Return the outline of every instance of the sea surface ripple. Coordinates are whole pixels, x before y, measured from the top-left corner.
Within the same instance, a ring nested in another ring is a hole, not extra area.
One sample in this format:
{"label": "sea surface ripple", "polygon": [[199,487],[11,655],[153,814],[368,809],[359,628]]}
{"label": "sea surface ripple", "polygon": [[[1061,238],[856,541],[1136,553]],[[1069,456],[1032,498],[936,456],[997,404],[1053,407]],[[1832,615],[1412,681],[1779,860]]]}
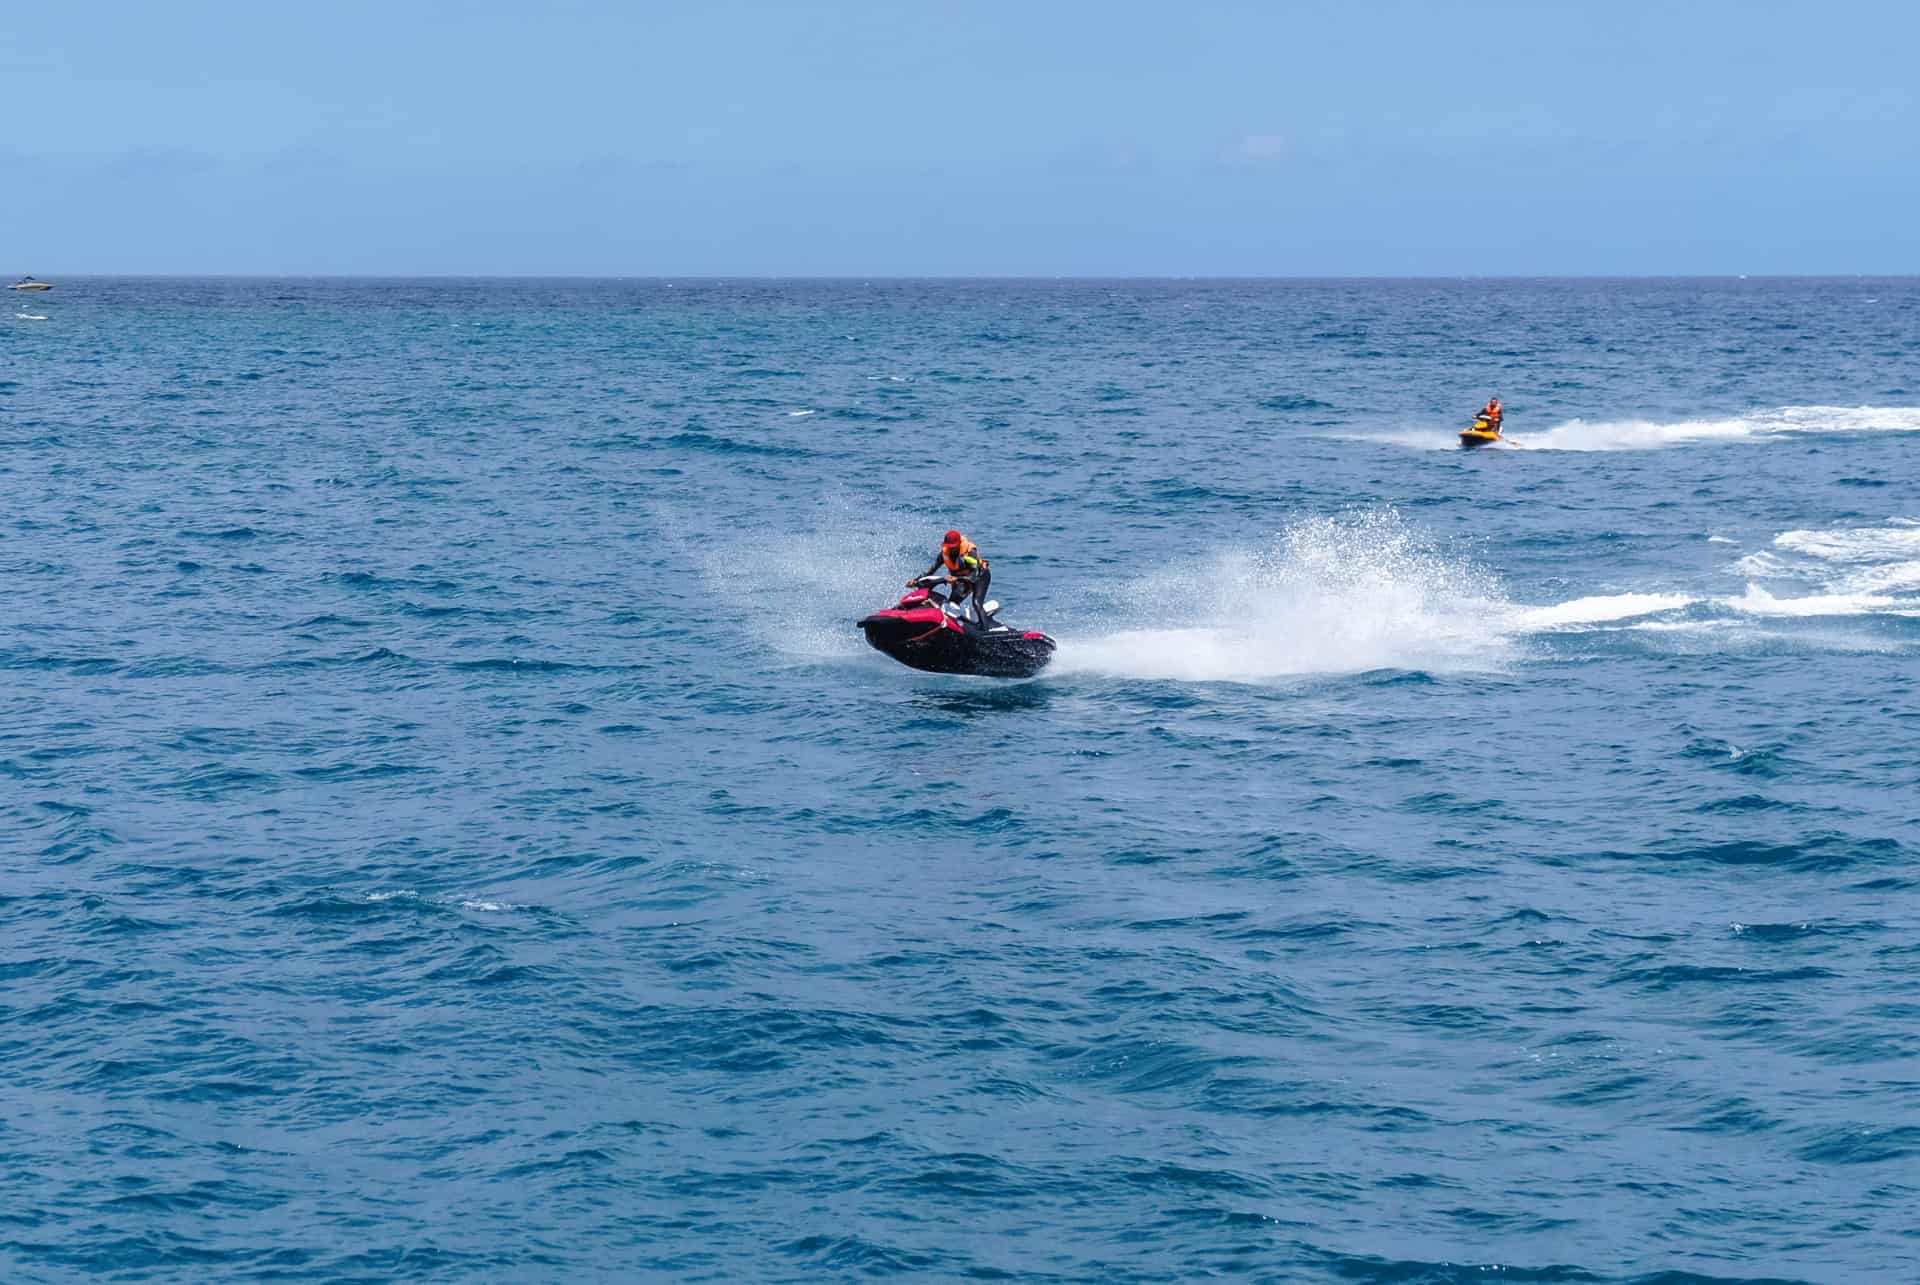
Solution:
{"label": "sea surface ripple", "polygon": [[[73,279],[1,322],[0,477],[7,498],[0,592],[0,1279],[11,1281],[928,1280],[1485,1282],[1895,1281],[1920,1279],[1920,469],[1920,281],[905,282],[157,280]],[[1061,639],[1056,666],[1026,684],[918,675],[863,648],[852,619],[891,598],[952,524],[981,541],[1008,619]],[[1511,445],[1463,454],[1451,435],[1490,392],[1507,400]]]}

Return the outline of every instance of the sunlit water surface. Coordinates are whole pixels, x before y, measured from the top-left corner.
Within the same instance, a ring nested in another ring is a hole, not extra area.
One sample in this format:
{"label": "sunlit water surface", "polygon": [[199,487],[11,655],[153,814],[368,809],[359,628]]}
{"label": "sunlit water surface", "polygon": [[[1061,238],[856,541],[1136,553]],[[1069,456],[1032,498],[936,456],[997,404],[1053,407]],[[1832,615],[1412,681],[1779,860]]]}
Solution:
{"label": "sunlit water surface", "polygon": [[[884,283],[157,281],[71,280],[0,317],[0,592],[0,1267],[6,1280],[1239,1279],[1434,1282],[1920,1279],[1920,704],[1920,282]],[[956,523],[989,553],[1006,619],[1059,637],[1058,663],[1029,683],[926,677],[864,649],[852,619],[890,599]],[[1451,435],[1490,392],[1508,402],[1510,445],[1465,454]]]}

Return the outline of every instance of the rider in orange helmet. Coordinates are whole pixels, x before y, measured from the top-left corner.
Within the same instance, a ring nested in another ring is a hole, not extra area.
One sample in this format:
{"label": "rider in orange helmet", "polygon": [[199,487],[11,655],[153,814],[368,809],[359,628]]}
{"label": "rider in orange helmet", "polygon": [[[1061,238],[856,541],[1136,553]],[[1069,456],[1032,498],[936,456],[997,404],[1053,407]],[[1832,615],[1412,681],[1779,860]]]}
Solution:
{"label": "rider in orange helmet", "polygon": [[951,600],[957,605],[972,597],[975,617],[983,627],[989,623],[985,609],[991,577],[989,561],[979,554],[978,547],[959,530],[949,530],[944,535],[940,552],[923,576],[908,582],[910,588],[920,579],[932,577],[944,567],[947,579],[952,585]]}

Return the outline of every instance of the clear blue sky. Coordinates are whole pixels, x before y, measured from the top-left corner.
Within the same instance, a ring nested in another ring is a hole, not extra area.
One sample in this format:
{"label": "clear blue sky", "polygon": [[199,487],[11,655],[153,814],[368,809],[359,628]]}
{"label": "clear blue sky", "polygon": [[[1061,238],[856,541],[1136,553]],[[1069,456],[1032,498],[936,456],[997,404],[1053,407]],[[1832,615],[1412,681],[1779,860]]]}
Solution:
{"label": "clear blue sky", "polygon": [[611,275],[1839,273],[1920,271],[1920,12],[1915,0],[1742,0],[1256,3],[879,0],[839,3],[349,0],[304,4],[171,0],[163,3],[8,4],[0,25],[0,81],[9,103],[1,138],[0,269],[24,272],[547,273]]}

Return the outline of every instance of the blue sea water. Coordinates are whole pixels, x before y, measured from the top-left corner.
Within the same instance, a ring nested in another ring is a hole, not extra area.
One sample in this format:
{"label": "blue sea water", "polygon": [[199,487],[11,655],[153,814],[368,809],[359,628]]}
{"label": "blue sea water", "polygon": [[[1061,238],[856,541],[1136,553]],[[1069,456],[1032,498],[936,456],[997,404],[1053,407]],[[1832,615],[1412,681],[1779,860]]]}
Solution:
{"label": "blue sea water", "polygon": [[[0,316],[0,593],[0,1280],[922,1280],[1490,1282],[1920,1280],[1920,480],[1920,281],[796,282],[70,280]],[[955,523],[982,543],[1007,620],[1060,638],[1056,665],[1027,683],[923,676],[864,649],[853,618],[889,601]],[[1510,445],[1466,454],[1451,435],[1490,392],[1508,402]]]}

